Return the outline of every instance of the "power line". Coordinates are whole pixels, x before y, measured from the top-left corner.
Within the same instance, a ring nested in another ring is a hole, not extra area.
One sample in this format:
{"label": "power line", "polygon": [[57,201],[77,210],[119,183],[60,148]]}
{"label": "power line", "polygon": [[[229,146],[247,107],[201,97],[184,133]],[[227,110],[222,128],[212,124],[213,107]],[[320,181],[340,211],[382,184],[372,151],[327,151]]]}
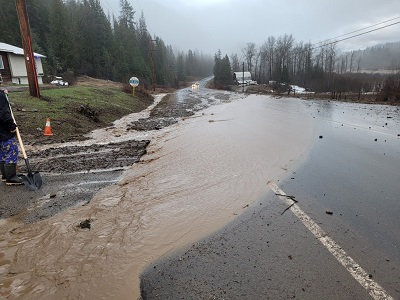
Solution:
{"label": "power line", "polygon": [[117,15],[113,9],[113,7],[109,4],[108,0],[102,0],[100,1],[104,1],[103,4],[104,2],[106,3],[114,15],[115,17]]}
{"label": "power line", "polygon": [[137,3],[141,11],[143,12],[143,10],[139,0],[136,0]]}
{"label": "power line", "polygon": [[[115,15],[113,16],[118,16],[118,14],[114,11],[113,6],[107,1],[109,0],[99,0],[104,2],[103,3],[103,4],[106,3],[108,7],[107,6],[107,10],[109,8],[112,12]],[[139,0],[135,0],[137,1],[132,1],[135,2],[136,2],[138,7],[139,7],[142,12],[143,10]],[[133,0],[128,0],[128,2],[133,2],[131,1]],[[133,6],[132,4],[132,8],[135,8],[134,4]]]}
{"label": "power line", "polygon": [[[376,31],[392,26],[397,25],[395,24],[400,24],[400,20],[399,22],[397,22],[384,26],[374,29],[358,34],[345,38],[333,41],[334,42],[325,43],[314,48],[322,47],[340,42],[346,40],[350,39],[363,35]],[[365,30],[365,27],[364,29],[361,30]],[[331,40],[333,39],[328,39]],[[385,23],[384,21],[383,23]],[[380,24],[382,24],[381,22]],[[369,26],[368,28],[370,28]],[[358,31],[360,31],[359,29]],[[355,32],[357,32],[356,30]],[[343,34],[342,36],[344,36]]]}
{"label": "power line", "polygon": [[[361,33],[345,38],[337,40],[335,40],[331,42],[326,42],[327,41],[333,40],[334,38],[326,40],[325,42],[314,43],[315,44],[309,44],[309,48],[301,49],[297,51],[293,51],[292,54],[296,55],[305,52],[313,51],[313,50],[334,44],[335,44],[342,41],[347,40],[363,35],[376,31],[392,26],[399,24],[400,24],[400,21],[377,28]],[[400,17],[398,17],[393,19],[375,24],[375,25],[370,26],[351,32],[353,33],[358,32],[364,30],[368,28],[374,27],[380,24],[387,23],[388,21],[392,21],[398,19],[400,19]],[[345,36],[351,34],[351,33],[347,33],[338,37]]]}
{"label": "power line", "polygon": [[368,26],[361,29],[356,30],[345,34],[340,35],[336,37],[325,40],[327,41],[335,39],[348,35],[361,31],[365,30],[366,29],[374,27],[378,25],[384,24],[385,23],[390,22],[394,20],[400,19],[400,17],[396,17],[382,22],[377,23],[373,25]]}

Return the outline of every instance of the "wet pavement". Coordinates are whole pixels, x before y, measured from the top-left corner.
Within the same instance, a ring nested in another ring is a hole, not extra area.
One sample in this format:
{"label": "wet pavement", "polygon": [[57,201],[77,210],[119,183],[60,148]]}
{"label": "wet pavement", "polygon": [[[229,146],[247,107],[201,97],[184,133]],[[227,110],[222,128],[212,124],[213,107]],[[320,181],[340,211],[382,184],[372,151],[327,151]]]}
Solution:
{"label": "wet pavement", "polygon": [[[285,178],[275,180],[293,202],[289,205],[280,201],[272,191],[268,191],[235,220],[219,231],[202,240],[167,255],[151,264],[141,275],[142,299],[371,299],[400,299],[400,248],[399,221],[400,205],[398,191],[400,160],[400,116],[398,107],[351,104],[323,101],[308,103],[308,114],[315,120],[313,145],[307,152],[306,159],[297,163]],[[293,203],[308,214],[324,231],[324,236],[333,238],[346,253],[346,262],[350,256],[364,269],[360,279],[353,278],[352,273],[343,267],[338,259],[329,252],[290,210]],[[384,291],[374,287],[368,280],[379,282]]]}
{"label": "wet pavement", "polygon": [[[168,255],[163,259],[151,264],[141,276],[142,299],[369,299],[368,293],[343,268],[322,245],[318,245],[314,237],[290,212],[282,213],[287,207],[272,194],[268,193],[251,206],[236,220],[215,234],[173,254]],[[388,268],[391,263],[383,262]]]}

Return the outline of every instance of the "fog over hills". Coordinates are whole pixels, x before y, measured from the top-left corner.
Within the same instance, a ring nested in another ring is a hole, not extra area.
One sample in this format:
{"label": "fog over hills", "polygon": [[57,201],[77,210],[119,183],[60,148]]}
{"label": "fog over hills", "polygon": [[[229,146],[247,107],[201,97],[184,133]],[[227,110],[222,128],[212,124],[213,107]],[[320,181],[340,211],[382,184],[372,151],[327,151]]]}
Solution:
{"label": "fog over hills", "polygon": [[[279,37],[285,34],[292,34],[296,41],[313,44],[344,35],[351,32],[366,28],[374,30],[380,27],[384,28],[340,42],[337,47],[344,51],[363,49],[380,44],[399,42],[400,32],[400,24],[390,25],[400,21],[400,1],[394,0],[377,1],[373,0],[354,0],[350,1],[338,0],[334,2],[325,0],[319,1],[312,0],[296,1],[286,0],[276,1],[254,0],[168,0],[128,0],[134,9],[138,18],[143,10],[146,19],[149,32],[163,38],[167,43],[183,51],[190,49],[195,49],[212,54],[221,49],[222,53],[240,53],[248,42],[253,42],[260,46],[271,36]],[[106,12],[117,16],[120,10],[119,6],[120,0],[100,0]],[[382,23],[391,20],[391,22]]]}
{"label": "fog over hills", "polygon": [[395,43],[391,43],[381,44],[368,48],[364,50],[359,50],[346,52],[341,55],[347,56],[347,60],[351,60],[351,54],[356,65],[359,60],[360,62],[360,70],[385,70],[400,71],[400,42]]}

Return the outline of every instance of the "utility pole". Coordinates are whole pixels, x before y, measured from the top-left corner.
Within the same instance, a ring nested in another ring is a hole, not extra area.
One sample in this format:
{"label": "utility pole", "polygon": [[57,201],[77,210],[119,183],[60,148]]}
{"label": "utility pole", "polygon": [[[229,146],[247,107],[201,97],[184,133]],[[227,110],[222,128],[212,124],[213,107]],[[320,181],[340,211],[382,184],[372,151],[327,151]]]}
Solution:
{"label": "utility pole", "polygon": [[175,71],[174,66],[172,63],[172,61],[169,65],[169,66],[172,70],[174,78],[174,83],[176,87],[177,90],[179,88],[176,75]]}
{"label": "utility pole", "polygon": [[24,53],[25,64],[26,66],[28,79],[30,94],[33,98],[34,97],[40,98],[39,86],[37,76],[35,61],[34,55],[32,47],[31,36],[29,23],[27,11],[25,0],[16,0],[16,6],[20,27],[22,41]]}
{"label": "utility pole", "polygon": [[244,63],[243,61],[242,72],[242,77],[243,75],[242,80],[242,91],[244,94]]}
{"label": "utility pole", "polygon": [[152,79],[153,91],[155,91],[155,78],[154,61],[154,46],[153,42],[156,42],[156,40],[150,40],[151,59],[152,69]]}

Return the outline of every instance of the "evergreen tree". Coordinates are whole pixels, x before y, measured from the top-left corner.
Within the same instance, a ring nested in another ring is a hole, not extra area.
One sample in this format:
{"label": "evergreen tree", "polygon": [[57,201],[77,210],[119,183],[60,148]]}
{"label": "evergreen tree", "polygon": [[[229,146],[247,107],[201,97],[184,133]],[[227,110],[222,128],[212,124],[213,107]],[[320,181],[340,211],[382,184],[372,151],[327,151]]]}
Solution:
{"label": "evergreen tree", "polygon": [[232,71],[231,66],[228,55],[224,55],[226,56],[222,59],[220,78],[220,82],[224,85],[227,85],[232,84]]}
{"label": "evergreen tree", "polygon": [[168,82],[168,77],[169,67],[167,59],[167,47],[166,47],[164,42],[161,38],[157,37],[156,38],[156,46],[154,54],[155,75],[157,84],[166,85],[170,82]]}
{"label": "evergreen tree", "polygon": [[214,56],[215,63],[214,70],[214,82],[216,86],[226,86],[232,84],[232,71],[228,55],[226,55],[222,58],[220,49]]}
{"label": "evergreen tree", "polygon": [[110,24],[106,16],[103,11],[99,0],[84,0],[81,9],[72,13],[71,14],[71,20],[75,16],[79,16],[79,20],[73,20],[76,25],[75,28],[75,32],[76,42],[79,49],[80,56],[79,71],[80,74],[86,74],[90,76],[102,78],[110,78],[113,61],[115,42]]}
{"label": "evergreen tree", "polygon": [[3,42],[20,47],[22,47],[22,42],[20,34],[20,29],[19,24],[18,17],[15,5],[10,5],[10,0],[0,0],[0,16],[1,24],[0,37],[0,41]]}
{"label": "evergreen tree", "polygon": [[121,0],[120,3],[121,9],[120,16],[118,21],[117,26],[114,27],[115,37],[120,49],[118,52],[120,56],[119,59],[120,80],[127,81],[133,74],[141,78],[141,66],[143,65],[142,60],[140,56],[140,51],[138,45],[136,30],[134,24],[134,16],[135,12],[132,7],[127,0]]}
{"label": "evergreen tree", "polygon": [[[176,58],[171,46],[167,46],[161,38],[155,37],[153,42],[147,28],[146,22],[143,12],[136,25],[134,17],[136,13],[128,0],[120,0],[120,17],[105,16],[100,0],[31,0],[26,2],[29,17],[34,51],[45,55],[46,59],[42,60],[46,75],[62,75],[67,73],[78,75],[85,74],[93,77],[111,79],[117,81],[125,81],[132,76],[140,77],[141,83],[151,83],[152,69],[151,49],[153,49],[153,58],[156,84],[176,85],[178,77],[182,81],[186,80],[186,75],[197,76],[206,72],[210,73],[212,66],[212,58],[198,54],[190,50],[186,58],[183,53]],[[10,0],[0,0],[0,18],[2,22],[2,29],[0,33],[0,41],[22,47],[18,18],[15,5],[10,5]]]}
{"label": "evergreen tree", "polygon": [[152,40],[151,36],[148,31],[145,18],[142,11],[138,24],[137,29],[138,44],[140,51],[140,56],[142,57],[141,68],[142,75],[149,83],[152,76],[152,63],[154,63],[155,57],[155,52],[157,51],[156,46],[157,48],[156,40]]}
{"label": "evergreen tree", "polygon": [[186,65],[185,63],[186,75],[189,76],[194,76],[195,74],[194,69],[195,69],[194,65],[195,61],[194,59],[194,55],[192,51],[193,50],[189,50],[186,59]]}
{"label": "evergreen tree", "polygon": [[62,0],[51,0],[50,4],[49,25],[49,32],[48,37],[49,51],[47,55],[47,58],[52,74],[57,74],[68,69],[68,67],[74,59],[74,53],[75,55],[74,46],[75,44],[72,32],[70,30],[67,13],[68,12]]}
{"label": "evergreen tree", "polygon": [[168,67],[167,76],[168,83],[172,86],[178,87],[177,76],[176,62],[177,60],[173,51],[172,46],[168,45],[166,49],[166,59],[165,63]]}
{"label": "evergreen tree", "polygon": [[214,55],[214,62],[215,62],[213,70],[214,78],[214,83],[215,85],[219,84],[219,80],[221,72],[221,53],[220,48]]}
{"label": "evergreen tree", "polygon": [[183,53],[179,53],[177,59],[177,80],[180,81],[185,81],[185,75],[186,77],[185,70],[185,66],[184,55]]}

